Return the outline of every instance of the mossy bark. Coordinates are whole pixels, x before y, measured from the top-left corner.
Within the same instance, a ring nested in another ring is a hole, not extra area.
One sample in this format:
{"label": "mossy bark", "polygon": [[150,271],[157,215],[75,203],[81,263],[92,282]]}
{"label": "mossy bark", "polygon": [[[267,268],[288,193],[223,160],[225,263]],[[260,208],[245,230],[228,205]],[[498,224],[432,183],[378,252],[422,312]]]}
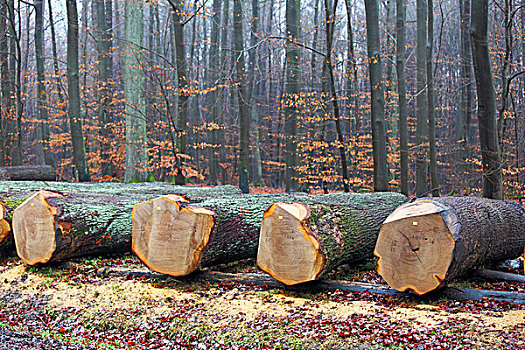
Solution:
{"label": "mossy bark", "polygon": [[291,285],[319,279],[325,274],[340,265],[362,261],[373,256],[374,248],[382,223],[395,208],[407,201],[407,197],[397,193],[378,193],[364,194],[337,193],[333,194],[308,196],[295,199],[293,203],[275,203],[265,212],[259,247],[258,266],[264,271],[285,284]]}
{"label": "mossy bark", "polygon": [[115,196],[79,194],[74,194],[66,196],[46,191],[41,191],[29,198],[16,209],[13,216],[13,229],[18,254],[24,262],[31,265],[53,261],[57,261],[79,256],[116,254],[131,251],[131,211],[133,206],[139,200]]}
{"label": "mossy bark", "polygon": [[18,166],[0,167],[0,180],[8,180],[6,179],[21,181],[56,181],[56,172],[54,167],[50,165],[26,165],[24,166]]}
{"label": "mossy bark", "polygon": [[15,246],[14,239],[12,231],[12,219],[13,211],[24,201],[25,197],[21,199],[16,196],[12,198],[7,199],[0,195],[0,258],[4,258],[10,256],[15,255]]}
{"label": "mossy bark", "polygon": [[210,187],[188,186],[177,186],[166,183],[159,182],[149,183],[112,183],[108,182],[96,183],[45,182],[43,181],[0,181],[0,196],[4,195],[19,195],[23,194],[27,197],[33,193],[41,190],[45,190],[63,193],[88,194],[90,193],[114,196],[120,196],[131,197],[144,200],[152,199],[159,196],[175,194],[183,196],[191,202],[198,202],[211,197],[219,196],[239,195],[241,192],[237,187],[229,185]]}
{"label": "mossy bark", "polygon": [[[207,246],[203,251],[201,266],[209,266],[243,259],[256,257],[262,220],[266,209],[276,202],[295,202],[308,203],[313,213],[309,222],[312,231],[326,248],[327,262],[326,271],[355,258],[351,251],[341,251],[337,240],[349,241],[344,247],[345,250],[355,249],[356,244],[363,252],[359,251],[355,254],[371,256],[382,221],[399,205],[405,202],[407,198],[401,194],[391,193],[364,194],[336,193],[324,195],[285,194],[281,195],[271,194],[252,195],[237,197],[216,198],[199,203],[200,206],[213,210],[215,214],[215,226]],[[330,212],[331,208],[338,211],[334,213]]]}

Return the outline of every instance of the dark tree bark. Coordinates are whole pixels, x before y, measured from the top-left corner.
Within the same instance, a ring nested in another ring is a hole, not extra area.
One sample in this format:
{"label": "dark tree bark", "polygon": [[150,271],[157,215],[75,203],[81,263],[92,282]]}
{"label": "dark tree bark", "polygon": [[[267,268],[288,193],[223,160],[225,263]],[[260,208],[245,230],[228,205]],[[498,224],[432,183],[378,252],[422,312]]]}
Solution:
{"label": "dark tree bark", "polygon": [[3,1],[0,4],[0,59],[1,89],[2,94],[1,98],[0,113],[0,166],[5,166],[8,162],[8,156],[10,152],[10,138],[8,137],[8,133],[10,121],[6,116],[9,109],[9,76],[8,67],[9,63],[8,40],[7,13],[7,2]]}
{"label": "dark tree bark", "polygon": [[297,139],[297,120],[299,112],[298,102],[300,98],[301,84],[300,55],[300,51],[296,42],[299,41],[301,28],[300,21],[300,0],[286,0],[286,33],[287,39],[286,44],[286,94],[284,99],[285,107],[285,128],[286,150],[286,192],[293,192],[298,191],[299,184],[297,166],[298,168]]}
{"label": "dark tree bark", "polygon": [[35,16],[35,50],[37,74],[37,109],[39,116],[39,126],[41,139],[36,141],[41,143],[38,147],[42,151],[44,164],[54,166],[54,157],[49,145],[50,132],[46,90],[45,87],[46,82],[44,73],[44,64],[45,66],[44,53],[43,10],[43,0],[34,0]]}
{"label": "dark tree bark", "polygon": [[240,153],[238,169],[239,177],[239,187],[243,193],[249,193],[249,167],[250,161],[249,157],[250,153],[249,148],[249,144],[250,120],[248,108],[248,96],[246,88],[247,79],[245,61],[243,31],[243,21],[241,0],[234,0],[234,47],[237,58],[236,63],[237,96],[239,108],[239,132],[240,136],[239,143],[239,147]]}
{"label": "dark tree bark", "polygon": [[427,62],[426,50],[427,42],[427,9],[425,0],[417,0],[417,43],[416,48],[417,68],[417,81],[416,85],[417,89],[417,105],[416,109],[417,115],[417,119],[416,142],[417,146],[416,151],[416,196],[422,196],[427,192],[428,188],[427,170],[428,148],[428,127],[427,70],[426,66]]}
{"label": "dark tree bark", "polygon": [[425,198],[401,206],[385,220],[378,238],[375,253],[379,257],[378,271],[392,288],[402,291],[411,290],[420,295],[437,289],[456,277],[464,274],[471,269],[495,262],[518,257],[522,254],[525,243],[525,209],[517,203],[471,197],[446,197],[444,198]]}
{"label": "dark tree bark", "polygon": [[407,112],[406,84],[405,73],[405,59],[406,51],[405,47],[406,39],[406,2],[403,0],[396,0],[396,9],[397,13],[396,30],[397,45],[396,50],[396,69],[398,81],[399,113],[399,131],[400,153],[400,192],[408,196],[409,192],[408,157],[408,135]]}
{"label": "dark tree bark", "polygon": [[379,19],[379,10],[377,0],[365,0],[367,36],[367,48],[369,64],[370,77],[371,99],[372,140],[373,146],[374,168],[374,191],[388,191],[388,181],[386,142],[385,116],[384,101],[384,87],[382,79],[381,49],[380,44]]}
{"label": "dark tree bark", "polygon": [[343,187],[345,192],[349,192],[349,181],[347,159],[345,148],[345,141],[342,128],[340,113],[335,84],[334,69],[332,59],[332,46],[334,34],[336,15],[338,0],[333,1],[333,9],[330,9],[329,0],[324,0],[325,9],[326,41],[327,50],[325,59],[327,69],[328,67],[330,90],[332,103],[338,143],[338,149],[340,154],[343,180]]}
{"label": "dark tree bark", "polygon": [[494,85],[490,61],[488,42],[487,38],[488,24],[488,0],[472,0],[471,30],[474,70],[476,82],[478,106],[478,120],[480,140],[482,154],[483,174],[483,196],[488,198],[497,199],[503,199],[503,177],[501,167],[501,157],[498,139],[498,133],[496,115],[496,107]]}
{"label": "dark tree bark", "polygon": [[78,16],[76,0],[67,0],[66,3],[68,24],[67,37],[67,67],[69,106],[68,110],[73,150],[73,162],[75,166],[78,180],[82,182],[90,181],[91,179],[87,163],[84,136],[82,128],[82,121],[80,113],[79,67],[78,56],[78,28]]}
{"label": "dark tree bark", "polygon": [[434,39],[434,23],[433,0],[427,0],[427,30],[426,57],[427,61],[426,63],[428,91],[428,129],[429,151],[429,168],[432,192],[432,197],[439,197],[439,186],[437,170],[436,137],[436,121],[435,114],[434,91],[433,55]]}
{"label": "dark tree bark", "polygon": [[[179,148],[178,150],[180,154],[187,154],[187,135],[189,123],[188,114],[189,90],[184,40],[184,33],[183,29],[184,17],[179,2],[170,0],[173,10],[173,22],[176,56],[177,77],[178,87],[178,115],[177,126],[179,137]],[[184,166],[184,158],[177,156],[177,173],[175,177],[175,183],[178,185],[185,185],[185,177],[183,172]]]}

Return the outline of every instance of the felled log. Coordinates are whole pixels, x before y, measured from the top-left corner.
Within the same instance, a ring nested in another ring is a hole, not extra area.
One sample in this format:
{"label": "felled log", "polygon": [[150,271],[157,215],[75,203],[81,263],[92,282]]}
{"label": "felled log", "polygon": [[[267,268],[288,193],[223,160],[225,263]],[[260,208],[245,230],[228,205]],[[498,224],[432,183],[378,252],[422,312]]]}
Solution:
{"label": "felled log", "polygon": [[14,246],[13,242],[13,238],[11,230],[11,226],[7,218],[7,209],[4,203],[0,201],[0,257],[3,257],[9,254],[12,250]]}
{"label": "felled log", "polygon": [[188,202],[184,197],[173,195],[168,195],[142,202],[134,206],[132,214],[132,250],[146,266],[155,271],[176,276],[186,275],[196,269],[202,250],[207,243],[214,223],[214,211],[184,204]]}
{"label": "felled log", "polygon": [[114,254],[131,251],[131,209],[138,200],[116,196],[76,194],[66,195],[55,192],[45,191],[39,191],[20,204],[13,214],[13,230],[17,253],[24,263],[31,265],[66,259],[79,256],[107,254]]}
{"label": "felled log", "polygon": [[177,186],[166,183],[159,182],[147,183],[112,183],[108,182],[98,183],[45,182],[43,181],[0,181],[0,193],[13,194],[20,194],[24,193],[28,196],[40,190],[45,190],[63,193],[90,194],[102,194],[112,196],[127,196],[142,200],[148,200],[159,196],[175,194],[183,196],[191,202],[198,202],[213,197],[236,195],[242,194],[238,187],[227,185],[211,187],[189,186]]}
{"label": "felled log", "polygon": [[525,276],[513,273],[509,273],[498,271],[485,269],[483,270],[477,270],[473,272],[473,276],[478,278],[490,280],[495,280],[508,282],[512,282],[525,283]]}
{"label": "felled log", "polygon": [[0,180],[32,181],[36,180],[45,181],[56,181],[56,173],[55,168],[49,165],[25,165],[23,166],[16,166],[0,167]]}
{"label": "felled log", "polygon": [[379,258],[377,270],[390,286],[400,291],[412,291],[420,295],[436,290],[454,278],[464,274],[473,268],[520,256],[525,245],[525,210],[518,203],[471,197],[445,197],[420,199],[402,206],[395,210],[385,221],[381,229],[375,249],[375,255]]}
{"label": "felled log", "polygon": [[392,211],[407,200],[406,196],[396,193],[374,193],[370,194],[340,194],[320,196],[308,196],[300,201],[274,203],[265,211],[263,219],[257,257],[257,264],[260,269],[285,284],[292,285],[319,279],[326,273],[343,264],[359,262],[373,256],[373,252],[381,224]]}

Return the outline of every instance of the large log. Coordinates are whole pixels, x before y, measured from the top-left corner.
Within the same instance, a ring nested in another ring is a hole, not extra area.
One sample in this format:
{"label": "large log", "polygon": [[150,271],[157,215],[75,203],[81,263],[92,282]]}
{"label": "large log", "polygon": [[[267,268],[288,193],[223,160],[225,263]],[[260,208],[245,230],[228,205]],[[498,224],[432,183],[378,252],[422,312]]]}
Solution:
{"label": "large log", "polygon": [[420,199],[402,206],[395,210],[385,221],[381,229],[375,249],[375,255],[379,257],[377,270],[391,287],[401,291],[412,291],[420,295],[433,291],[443,286],[449,281],[477,267],[520,256],[525,245],[525,210],[518,203],[471,197],[445,197]]}
{"label": "large log", "polygon": [[49,165],[25,165],[23,166],[18,166],[0,167],[0,180],[32,181],[38,180],[43,181],[56,181],[56,173],[55,168]]}
{"label": "large log", "polygon": [[20,204],[13,214],[13,230],[17,253],[24,263],[31,265],[81,256],[100,254],[114,254],[131,251],[131,209],[138,200],[117,196],[78,194],[65,195],[56,192],[44,191],[39,191]]}
{"label": "large log", "polygon": [[257,264],[260,269],[285,284],[292,285],[319,279],[326,273],[343,264],[354,263],[372,257],[381,224],[392,211],[407,200],[406,196],[396,193],[374,193],[370,194],[339,194],[319,196],[310,196],[298,202],[287,203],[283,202],[273,204],[264,213],[257,257]]}
{"label": "large log", "polygon": [[159,196],[175,194],[183,196],[191,202],[198,202],[213,197],[236,195],[242,194],[238,187],[227,185],[211,187],[189,186],[177,186],[166,183],[159,182],[147,183],[112,183],[108,182],[96,183],[47,182],[41,181],[0,181],[0,197],[3,194],[9,195],[16,194],[17,196],[24,195],[28,197],[36,192],[40,190],[44,190],[63,193],[89,194],[131,197],[142,200],[147,200]]}

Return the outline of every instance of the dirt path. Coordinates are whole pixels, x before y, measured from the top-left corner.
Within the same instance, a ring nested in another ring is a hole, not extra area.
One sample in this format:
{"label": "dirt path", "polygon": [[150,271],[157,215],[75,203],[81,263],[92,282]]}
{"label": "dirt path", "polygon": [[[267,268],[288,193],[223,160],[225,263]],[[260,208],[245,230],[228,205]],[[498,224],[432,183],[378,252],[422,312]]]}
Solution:
{"label": "dirt path", "polygon": [[83,261],[50,268],[26,268],[17,261],[0,268],[0,340],[20,349],[60,348],[79,349],[176,349],[180,348],[203,349],[370,349],[386,347],[392,348],[445,349],[525,349],[525,305],[512,306],[491,301],[473,302],[453,302],[442,300],[428,304],[410,300],[342,292],[309,294],[231,283],[210,285],[181,283],[171,279],[163,281],[107,273],[105,265],[114,264],[114,268],[126,271],[145,271],[135,260],[129,258],[122,261]]}

